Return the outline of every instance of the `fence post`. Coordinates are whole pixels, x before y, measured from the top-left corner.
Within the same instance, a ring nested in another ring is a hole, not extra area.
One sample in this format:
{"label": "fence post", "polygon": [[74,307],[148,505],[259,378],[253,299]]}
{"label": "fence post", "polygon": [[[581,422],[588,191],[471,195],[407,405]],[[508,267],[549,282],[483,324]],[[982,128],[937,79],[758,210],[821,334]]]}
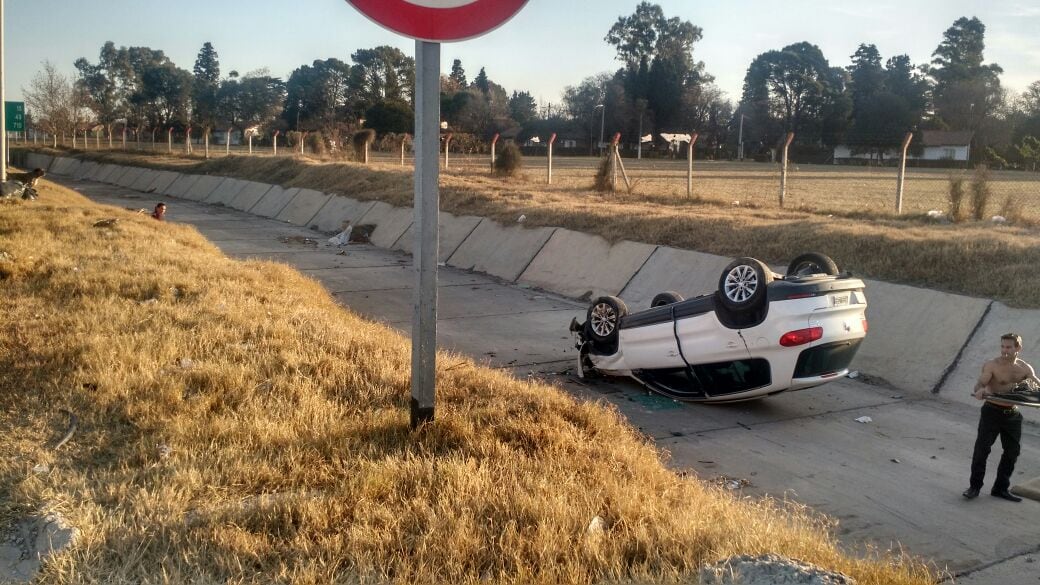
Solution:
{"label": "fence post", "polygon": [[280,134],[280,130],[275,130],[275,131],[273,135],[273,155],[277,157],[278,141],[278,137]]}
{"label": "fence post", "polygon": [[405,164],[406,144],[408,135],[404,134],[401,139],[400,152],[400,163],[403,167]]}
{"label": "fence post", "polygon": [[230,155],[230,144],[233,128],[228,128],[226,135],[226,155]]}
{"label": "fence post", "polygon": [[204,155],[207,160],[210,156],[210,148],[209,140],[211,131],[210,127],[207,126],[203,128],[204,134]]}
{"label": "fence post", "polygon": [[156,133],[158,128],[157,127],[153,127],[151,135],[152,149],[154,152],[156,149]]}
{"label": "fence post", "polygon": [[127,144],[127,138],[126,140],[127,129],[126,124],[124,124],[124,128],[122,130],[122,150],[126,152]]}
{"label": "fence post", "polygon": [[898,180],[896,202],[896,208],[897,214],[901,214],[903,201],[904,187],[905,171],[908,149],[913,137],[913,132],[908,132],[904,138],[901,150],[901,157],[898,175]]}
{"label": "fence post", "polygon": [[186,128],[185,145],[185,150],[186,154],[191,154],[192,151],[191,146],[191,128],[190,126]]}
{"label": "fence post", "polygon": [[688,166],[687,197],[692,199],[693,173],[694,147],[699,135],[697,132],[691,132],[688,150]]}
{"label": "fence post", "polygon": [[168,131],[168,153],[171,154],[173,153],[173,139],[172,139],[174,128],[169,126]]}
{"label": "fence post", "polygon": [[788,155],[789,147],[794,138],[794,132],[788,132],[785,141],[783,148],[782,155],[781,180],[779,201],[780,207],[784,207],[785,202],[788,164]]}
{"label": "fence post", "polygon": [[492,174],[494,173],[496,158],[496,148],[497,142],[500,137],[500,133],[495,133],[492,139],[491,144],[491,170]]}
{"label": "fence post", "polygon": [[612,164],[611,162],[612,182],[612,191],[616,191],[617,185],[617,181],[618,169],[620,161],[619,148],[619,144],[621,136],[621,132],[617,132],[612,140],[611,149],[611,155]]}
{"label": "fence post", "polygon": [[555,141],[557,137],[557,133],[552,133],[549,140],[548,145],[548,149],[547,184],[552,185],[552,173],[553,151],[553,146]]}

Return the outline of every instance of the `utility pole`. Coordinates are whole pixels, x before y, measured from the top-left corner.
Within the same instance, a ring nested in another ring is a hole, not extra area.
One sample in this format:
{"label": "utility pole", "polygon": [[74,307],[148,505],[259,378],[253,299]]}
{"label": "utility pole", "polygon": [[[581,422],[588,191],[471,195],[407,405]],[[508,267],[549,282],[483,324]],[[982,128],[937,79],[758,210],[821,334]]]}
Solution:
{"label": "utility pole", "polygon": [[604,134],[605,112],[605,104],[598,104],[594,109],[598,108],[602,108],[601,119],[601,124],[599,142],[599,148],[600,156],[604,155],[603,154],[604,142],[603,144]]}
{"label": "utility pole", "polygon": [[744,148],[742,134],[743,136],[743,123],[745,116],[744,114],[740,114],[739,130],[738,137],[738,159],[742,162],[744,159]]}
{"label": "utility pole", "polygon": [[6,119],[6,101],[4,66],[4,60],[6,56],[3,39],[4,17],[4,0],[0,0],[0,129],[4,133],[0,137],[0,182],[7,181],[7,142]]}

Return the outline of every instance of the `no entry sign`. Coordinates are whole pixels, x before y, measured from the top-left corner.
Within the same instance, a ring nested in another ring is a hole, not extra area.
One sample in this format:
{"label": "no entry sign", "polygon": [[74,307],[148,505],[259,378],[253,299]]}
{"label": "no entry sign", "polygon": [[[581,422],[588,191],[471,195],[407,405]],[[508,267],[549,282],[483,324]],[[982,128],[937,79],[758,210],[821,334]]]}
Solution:
{"label": "no entry sign", "polygon": [[364,14],[379,24],[397,33],[419,40],[435,42],[449,42],[469,39],[490,31],[504,23],[514,15],[526,4],[527,0],[346,0]]}

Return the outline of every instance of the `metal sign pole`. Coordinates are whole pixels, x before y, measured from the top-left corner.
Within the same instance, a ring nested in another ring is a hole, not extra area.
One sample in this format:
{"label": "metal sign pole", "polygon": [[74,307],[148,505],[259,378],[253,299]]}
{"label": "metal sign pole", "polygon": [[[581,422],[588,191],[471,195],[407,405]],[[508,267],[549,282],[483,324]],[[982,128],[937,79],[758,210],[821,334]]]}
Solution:
{"label": "metal sign pole", "polygon": [[4,66],[4,62],[6,55],[3,38],[4,16],[4,0],[0,0],[0,129],[3,133],[0,137],[0,182],[6,181],[7,177],[7,146],[6,139],[7,135],[6,126],[6,114]]}
{"label": "metal sign pole", "polygon": [[415,142],[414,207],[416,232],[414,245],[417,286],[415,296],[412,333],[411,421],[412,428],[434,420],[437,320],[437,285],[439,189],[440,87],[440,44],[416,40]]}

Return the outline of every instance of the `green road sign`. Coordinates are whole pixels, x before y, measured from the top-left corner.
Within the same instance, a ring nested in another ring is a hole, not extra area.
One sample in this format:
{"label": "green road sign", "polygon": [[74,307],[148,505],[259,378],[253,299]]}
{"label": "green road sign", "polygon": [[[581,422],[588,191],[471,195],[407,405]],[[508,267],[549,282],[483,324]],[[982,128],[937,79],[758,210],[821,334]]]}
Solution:
{"label": "green road sign", "polygon": [[13,132],[25,132],[25,109],[24,102],[5,101],[5,108],[6,131]]}

